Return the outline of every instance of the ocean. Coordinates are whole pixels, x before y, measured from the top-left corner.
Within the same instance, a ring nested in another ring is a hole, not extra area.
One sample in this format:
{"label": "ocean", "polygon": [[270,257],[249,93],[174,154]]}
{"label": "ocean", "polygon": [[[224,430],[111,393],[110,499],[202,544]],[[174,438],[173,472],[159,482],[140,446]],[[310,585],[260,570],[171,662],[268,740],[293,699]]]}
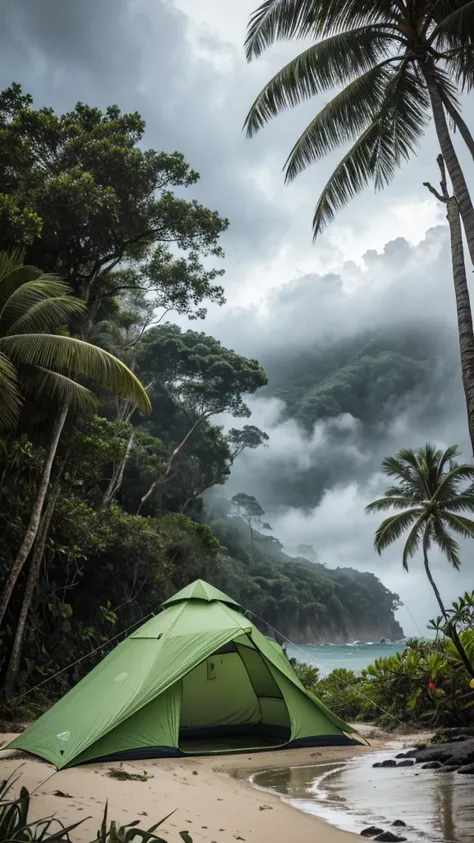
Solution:
{"label": "ocean", "polygon": [[356,642],[351,644],[339,645],[326,644],[322,645],[286,645],[287,656],[318,666],[321,676],[325,676],[337,668],[344,668],[359,673],[378,658],[387,657],[401,651],[405,648],[404,640],[392,643]]}

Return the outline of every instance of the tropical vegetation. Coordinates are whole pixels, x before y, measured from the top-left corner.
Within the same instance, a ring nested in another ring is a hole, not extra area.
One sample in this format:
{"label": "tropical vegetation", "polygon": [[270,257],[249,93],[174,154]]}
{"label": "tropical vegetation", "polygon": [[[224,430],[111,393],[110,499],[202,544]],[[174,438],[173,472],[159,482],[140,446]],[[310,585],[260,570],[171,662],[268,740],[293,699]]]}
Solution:
{"label": "tropical vegetation", "polygon": [[472,664],[474,657],[474,629],[473,622],[474,592],[467,593],[448,610],[452,628],[439,629],[439,622],[432,621],[429,628],[439,630],[436,639],[412,639],[407,641],[405,648],[395,655],[379,658],[358,675],[351,670],[339,669],[332,671],[328,676],[320,677],[318,669],[295,660],[291,661],[303,684],[323,700],[325,704],[346,720],[375,723],[384,728],[394,730],[407,727],[437,728],[474,725],[474,684],[452,636],[452,631],[455,626],[463,648]]}
{"label": "tropical vegetation", "polygon": [[[251,423],[248,396],[268,388],[266,372],[256,360],[246,358],[200,330],[184,330],[165,321],[170,312],[201,320],[209,302],[223,302],[220,236],[228,222],[185,195],[199,177],[179,153],[166,154],[145,148],[144,124],[138,114],[122,114],[115,105],[102,112],[82,104],[62,116],[47,108],[35,109],[31,98],[15,85],[0,94],[0,198],[2,266],[0,289],[1,410],[6,422],[0,434],[0,585],[6,596],[0,638],[0,679],[4,714],[31,718],[79,680],[124,634],[153,613],[170,594],[196,577],[203,577],[229,593],[256,616],[261,627],[276,626],[286,635],[354,640],[364,624],[378,637],[400,637],[402,632],[393,615],[400,601],[376,577],[348,569],[328,570],[324,564],[287,556],[268,524],[241,508],[242,501],[261,506],[245,489],[237,505],[214,491],[225,483],[234,464],[246,449],[265,447],[269,435]],[[218,421],[222,412],[235,421],[225,431]]]}

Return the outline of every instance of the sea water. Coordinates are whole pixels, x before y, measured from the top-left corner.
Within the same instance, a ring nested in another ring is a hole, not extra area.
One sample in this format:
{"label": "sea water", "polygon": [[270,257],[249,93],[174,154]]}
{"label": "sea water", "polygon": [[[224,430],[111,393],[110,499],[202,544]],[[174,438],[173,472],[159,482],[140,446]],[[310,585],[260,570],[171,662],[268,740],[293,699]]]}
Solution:
{"label": "sea water", "polygon": [[385,643],[367,642],[358,642],[342,645],[323,644],[321,645],[315,644],[297,645],[287,644],[286,649],[289,657],[315,665],[319,668],[321,676],[325,676],[336,668],[345,668],[358,674],[377,659],[383,657],[388,657],[406,649],[404,640],[396,642]]}
{"label": "sea water", "polygon": [[[283,799],[302,811],[325,820],[341,829],[359,834],[365,828],[373,825],[406,838],[411,843],[471,843],[474,839],[474,804],[472,776],[423,770],[417,765],[405,768],[372,768],[373,763],[395,756],[399,749],[392,752],[379,752],[358,757],[343,763],[282,768],[262,771],[253,775],[250,782],[255,786],[279,794]],[[402,820],[407,826],[398,829],[391,824],[396,820]]]}

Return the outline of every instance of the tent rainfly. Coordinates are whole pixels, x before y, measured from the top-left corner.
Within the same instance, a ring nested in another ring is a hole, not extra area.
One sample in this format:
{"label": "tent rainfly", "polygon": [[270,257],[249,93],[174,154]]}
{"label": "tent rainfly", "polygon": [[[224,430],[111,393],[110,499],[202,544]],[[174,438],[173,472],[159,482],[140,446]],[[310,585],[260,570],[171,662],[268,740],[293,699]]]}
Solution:
{"label": "tent rainfly", "polygon": [[84,678],[57,703],[9,745],[45,759],[60,769],[90,762],[263,750],[273,748],[354,744],[354,730],[327,709],[322,702],[303,687],[280,646],[263,635],[244,614],[235,601],[204,581],[196,580],[164,603],[162,612],[147,622],[117,646]]}

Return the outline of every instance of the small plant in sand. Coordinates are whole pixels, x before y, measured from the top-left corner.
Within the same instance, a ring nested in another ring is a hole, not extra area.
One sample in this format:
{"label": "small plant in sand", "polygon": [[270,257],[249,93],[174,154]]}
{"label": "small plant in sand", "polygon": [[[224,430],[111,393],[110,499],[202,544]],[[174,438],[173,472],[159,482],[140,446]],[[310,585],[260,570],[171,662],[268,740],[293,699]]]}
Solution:
{"label": "small plant in sand", "polygon": [[138,781],[145,782],[154,777],[150,775],[145,771],[141,774],[137,773],[130,773],[122,769],[118,769],[110,769],[107,775],[111,778],[120,781]]}
{"label": "small plant in sand", "polygon": [[[0,782],[0,843],[75,843],[71,833],[90,817],[85,818],[68,826],[54,817],[48,817],[33,821],[29,820],[30,802],[30,793],[25,787],[21,787],[19,798],[9,799],[12,789],[19,779],[14,774],[6,780]],[[164,839],[156,835],[155,831],[172,815],[173,811],[148,829],[139,828],[139,819],[119,827],[115,821],[108,821],[108,807],[106,803],[101,825],[96,836],[90,843],[131,843],[136,839],[142,843],[168,843]],[[190,836],[187,843],[192,843]]]}

